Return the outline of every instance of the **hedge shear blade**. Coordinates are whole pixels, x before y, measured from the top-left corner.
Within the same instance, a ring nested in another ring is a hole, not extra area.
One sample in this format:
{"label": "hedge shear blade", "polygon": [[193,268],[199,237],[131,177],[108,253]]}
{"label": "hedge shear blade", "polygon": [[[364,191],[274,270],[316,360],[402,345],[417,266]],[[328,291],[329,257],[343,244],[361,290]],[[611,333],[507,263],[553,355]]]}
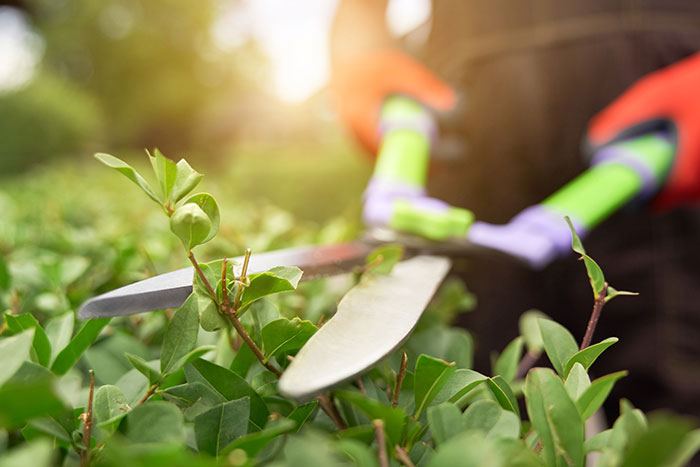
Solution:
{"label": "hedge shear blade", "polygon": [[451,267],[451,262],[447,257],[420,255],[396,264],[389,275],[373,276],[371,280],[360,282],[343,297],[334,316],[310,338],[281,376],[277,387],[283,395],[300,400],[307,399],[329,388],[352,379],[393,352],[407,339],[429,302]]}
{"label": "hedge shear blade", "polygon": [[[181,306],[192,291],[194,269],[190,267],[163,274],[134,283],[95,297],[84,303],[79,310],[79,318],[84,319],[127,315]],[[276,266],[298,266],[304,273],[301,280],[307,280],[349,272],[354,268],[364,263],[366,256],[371,252],[373,245],[359,241],[338,245],[303,247],[293,248],[251,255],[248,273],[259,273]],[[239,263],[243,262],[243,256],[232,260]]]}

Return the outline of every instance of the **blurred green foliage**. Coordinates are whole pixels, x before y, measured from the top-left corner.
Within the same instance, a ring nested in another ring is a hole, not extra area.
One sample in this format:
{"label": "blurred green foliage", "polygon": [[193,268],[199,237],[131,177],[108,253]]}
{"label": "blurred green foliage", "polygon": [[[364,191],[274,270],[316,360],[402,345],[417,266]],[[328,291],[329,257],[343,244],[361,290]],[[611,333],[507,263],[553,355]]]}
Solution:
{"label": "blurred green foliage", "polygon": [[[304,403],[283,398],[277,391],[275,374],[255,359],[251,351],[227,325],[208,327],[199,301],[206,292],[195,280],[195,292],[179,309],[79,322],[73,312],[86,298],[129,282],[185,265],[182,247],[170,232],[163,211],[129,181],[88,158],[84,164],[54,163],[9,182],[0,189],[0,306],[7,310],[0,317],[0,465],[90,465],[315,466],[340,465],[379,466],[383,447],[391,464],[439,466],[584,466],[587,456],[599,455],[600,465],[685,465],[700,448],[700,431],[692,421],[666,414],[645,415],[623,399],[620,416],[610,428],[585,439],[584,423],[601,405],[624,370],[591,381],[587,369],[617,339],[611,338],[581,350],[569,331],[535,311],[525,313],[521,334],[493,359],[492,377],[470,369],[475,348],[469,331],[450,326],[458,313],[469,311],[476,302],[461,282],[446,281],[406,344],[366,373],[332,392],[338,416],[348,428],[338,430],[316,401]],[[356,214],[304,222],[250,193],[256,187],[230,182],[237,176],[243,181],[256,163],[274,173],[273,180],[290,170],[303,177],[293,190],[280,189],[280,193],[310,207],[322,206],[314,184],[344,181],[348,173],[308,159],[300,168],[277,162],[284,152],[240,147],[239,164],[202,184],[220,200],[221,226],[218,237],[195,249],[202,260],[234,255],[251,246],[257,251],[304,243],[342,241],[358,234]],[[333,315],[340,297],[357,282],[354,274],[297,284],[302,271],[275,267],[262,275],[252,275],[241,297],[240,325],[264,353],[264,362],[282,370],[323,320]],[[81,416],[88,409],[90,370],[94,371],[94,427],[88,431]],[[128,160],[156,187],[145,154]],[[360,195],[351,189],[337,191],[339,204],[350,206]],[[544,352],[554,368],[526,369]],[[308,147],[312,154],[343,153],[334,145]],[[200,265],[206,270],[221,270],[221,261]],[[83,439],[93,440],[90,463]],[[159,180],[169,172],[156,162]],[[274,182],[266,182],[265,191],[276,194]]]}
{"label": "blurred green foliage", "polygon": [[[72,309],[96,291],[102,292],[138,279],[186,265],[177,238],[172,235],[152,202],[122,177],[117,177],[88,155],[77,157],[77,162],[65,160],[55,162],[21,176],[6,179],[0,188],[0,210],[4,214],[0,226],[0,256],[11,271],[12,287],[19,296],[4,294],[0,304],[10,309],[16,299],[18,311],[53,314]],[[295,165],[297,172],[279,160],[293,160],[293,154],[281,147],[257,146],[239,147],[226,170],[219,170],[218,176],[205,178],[207,188],[220,202],[222,224],[214,241],[197,248],[202,259],[242,254],[247,246],[258,252],[304,243],[331,242],[352,238],[359,232],[359,202],[365,175],[355,155],[338,142],[330,145],[308,145],[309,154]],[[148,158],[144,152],[134,152],[126,159],[140,171],[148,173]],[[317,186],[340,186],[328,199],[318,196]],[[262,173],[263,166],[268,172],[256,184],[250,173]],[[338,165],[318,163],[337,156]],[[296,180],[287,185],[283,181],[286,173]],[[345,185],[341,182],[349,179],[356,181]],[[297,179],[304,172],[304,182]],[[0,290],[3,282],[0,267]],[[281,208],[270,201],[281,202]]]}
{"label": "blurred green foliage", "polygon": [[26,87],[0,95],[0,133],[3,143],[0,153],[0,172],[7,173],[62,154],[73,154],[96,147],[152,147],[158,144],[167,152],[180,152],[196,147],[220,148],[239,137],[238,123],[244,119],[239,108],[241,100],[267,99],[260,87],[260,77],[265,71],[265,63],[254,43],[244,42],[237,48],[223,46],[214,39],[213,27],[223,7],[232,8],[231,2],[220,0],[106,0],[97,2],[86,0],[27,0],[26,5],[30,22],[43,42],[43,58],[35,77]]}
{"label": "blurred green foliage", "polygon": [[103,126],[101,110],[96,101],[74,83],[49,72],[41,72],[29,85],[16,92],[0,96],[0,140],[2,144],[0,162],[0,172],[14,172],[52,156],[71,153],[84,146],[85,142],[101,137]]}

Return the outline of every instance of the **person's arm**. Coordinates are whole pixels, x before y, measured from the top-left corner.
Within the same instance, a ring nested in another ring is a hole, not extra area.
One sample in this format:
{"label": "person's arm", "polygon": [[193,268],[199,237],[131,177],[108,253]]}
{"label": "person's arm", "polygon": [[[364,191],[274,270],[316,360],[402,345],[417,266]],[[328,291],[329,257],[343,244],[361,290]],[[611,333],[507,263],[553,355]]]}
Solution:
{"label": "person's arm", "polygon": [[335,105],[343,121],[371,154],[376,154],[379,143],[379,117],[382,104],[389,96],[398,94],[411,97],[430,108],[440,111],[452,108],[456,100],[454,91],[424,66],[401,51],[392,38],[385,23],[386,0],[344,0],[339,5],[331,35],[331,90]]}
{"label": "person's arm", "polygon": [[339,71],[338,67],[342,66],[343,61],[365,51],[391,48],[395,46],[385,22],[385,16],[388,0],[342,0],[339,4],[333,22],[330,39],[331,65],[334,73]]}
{"label": "person's arm", "polygon": [[386,1],[364,0],[344,0],[339,7],[331,36],[332,68],[332,93],[341,118],[365,148],[378,157],[375,169],[364,196],[363,218],[368,227],[388,227],[421,235],[438,240],[465,235],[473,217],[469,211],[451,207],[445,203],[427,196],[425,187],[431,144],[435,139],[437,131],[430,110],[447,110],[453,106],[456,100],[454,91],[425,67],[398,49],[390,35],[385,23]]}
{"label": "person's arm", "polygon": [[571,236],[562,218],[565,214],[570,217],[578,233],[582,236],[632,200],[649,201],[657,208],[667,209],[700,200],[700,52],[677,63],[643,77],[606,108],[591,120],[587,135],[587,145],[592,167],[540,204],[527,208],[505,225],[497,226],[475,222],[468,233],[473,242],[508,252],[524,259],[534,267],[544,267],[555,258],[569,253]]}

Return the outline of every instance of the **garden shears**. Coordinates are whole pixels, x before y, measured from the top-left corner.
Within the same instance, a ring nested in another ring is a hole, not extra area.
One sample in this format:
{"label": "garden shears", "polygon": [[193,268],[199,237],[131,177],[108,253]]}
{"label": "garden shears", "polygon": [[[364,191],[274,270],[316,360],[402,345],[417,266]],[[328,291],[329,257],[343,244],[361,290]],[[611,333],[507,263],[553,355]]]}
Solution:
{"label": "garden shears", "polygon": [[[540,204],[525,209],[504,226],[474,221],[472,213],[425,196],[425,182],[431,142],[435,134],[435,125],[430,114],[422,105],[403,97],[391,97],[384,105],[381,122],[382,142],[374,173],[365,195],[364,220],[369,227],[367,235],[357,241],[338,245],[302,247],[251,255],[249,273],[262,272],[275,266],[297,266],[304,271],[303,280],[351,272],[365,263],[365,258],[376,246],[385,243],[401,243],[405,248],[407,259],[397,264],[391,274],[357,285],[342,300],[335,315],[308,340],[279,380],[280,392],[295,399],[305,399],[357,376],[399,347],[407,338],[450,268],[450,257],[458,255],[499,254],[514,258],[536,269],[542,268],[558,257],[570,253],[571,233],[563,217],[568,216],[574,229],[582,236],[630,201],[651,197],[663,184],[673,162],[674,146],[664,133],[651,133],[604,147],[594,156],[592,167]],[[125,315],[180,306],[192,291],[194,268],[185,268],[141,281],[90,299],[78,310],[81,319]]]}

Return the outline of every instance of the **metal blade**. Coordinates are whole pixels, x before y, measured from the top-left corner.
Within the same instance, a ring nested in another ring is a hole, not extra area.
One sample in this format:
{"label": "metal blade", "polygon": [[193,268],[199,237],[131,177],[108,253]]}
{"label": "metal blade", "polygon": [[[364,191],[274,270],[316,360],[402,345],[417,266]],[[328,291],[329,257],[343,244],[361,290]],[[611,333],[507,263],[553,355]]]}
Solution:
{"label": "metal blade", "polygon": [[397,264],[390,275],[374,277],[370,281],[362,282],[348,292],[341,301],[335,314],[302,348],[279,380],[278,387],[282,394],[295,399],[307,399],[331,387],[351,379],[375,364],[398,348],[408,337],[440,284],[450,269],[451,263],[448,258],[436,256],[418,256]]}
{"label": "metal blade", "polygon": [[[109,292],[93,298],[82,305],[79,311],[79,317],[83,319],[126,315],[180,306],[192,292],[193,268],[189,267],[150,278]],[[362,241],[337,245],[294,248],[251,255],[248,272],[253,273],[262,272],[276,266],[296,266],[305,271],[301,280],[305,280],[349,272],[355,267],[364,263],[365,258],[373,248]],[[232,259],[241,263],[243,258],[239,257]]]}

